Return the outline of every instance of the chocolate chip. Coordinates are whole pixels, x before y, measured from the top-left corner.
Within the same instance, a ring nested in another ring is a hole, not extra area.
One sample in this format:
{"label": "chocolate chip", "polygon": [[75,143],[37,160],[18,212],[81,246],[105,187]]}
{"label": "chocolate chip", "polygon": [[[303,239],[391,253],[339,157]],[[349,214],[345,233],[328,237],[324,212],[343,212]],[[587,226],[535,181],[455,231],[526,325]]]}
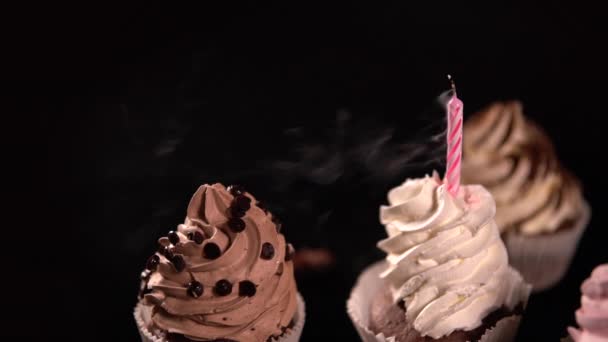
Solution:
{"label": "chocolate chip", "polygon": [[176,245],[180,242],[179,235],[174,231],[170,231],[168,234],[168,238],[171,243],[171,244]]}
{"label": "chocolate chip", "polygon": [[252,282],[248,280],[244,280],[239,283],[239,294],[240,296],[244,296],[251,297],[255,295],[257,290],[256,285]]}
{"label": "chocolate chip", "polygon": [[262,259],[269,260],[271,260],[274,256],[275,253],[273,245],[270,243],[266,242],[262,244],[261,255],[260,255]]}
{"label": "chocolate chip", "polygon": [[160,259],[158,255],[154,254],[148,258],[146,265],[146,269],[150,270],[151,271],[155,271],[160,261]]}
{"label": "chocolate chip", "polygon": [[224,296],[229,295],[232,291],[232,285],[229,281],[225,279],[221,279],[215,284],[214,291],[218,296]]}
{"label": "chocolate chip", "polygon": [[285,261],[289,261],[292,260],[294,255],[295,251],[294,247],[289,243],[287,245],[286,243],[285,257]]}
{"label": "chocolate chip", "polygon": [[242,186],[238,185],[231,185],[226,189],[234,196],[236,196],[243,195],[246,191]]}
{"label": "chocolate chip", "polygon": [[233,201],[232,206],[235,207],[239,208],[244,211],[246,211],[250,209],[251,205],[251,200],[248,196],[240,195],[242,196],[237,196]]}
{"label": "chocolate chip", "polygon": [[203,234],[198,231],[196,231],[188,233],[188,238],[198,244],[202,244],[204,240],[204,238]]}
{"label": "chocolate chip", "polygon": [[282,223],[280,219],[277,216],[273,215],[271,219],[274,224],[275,222],[276,228],[277,233],[280,233],[282,228]]}
{"label": "chocolate chip", "polygon": [[214,259],[216,259],[221,256],[221,251],[218,245],[212,242],[208,242],[203,248],[203,253],[205,258],[213,260]]}
{"label": "chocolate chip", "polygon": [[172,259],[173,255],[174,255],[173,250],[174,249],[169,246],[160,246],[158,250],[158,252],[159,254],[165,256],[168,260]]}
{"label": "chocolate chip", "polygon": [[240,208],[236,207],[232,206],[234,207],[230,207],[230,212],[232,217],[235,218],[239,218],[245,216],[246,212]]}
{"label": "chocolate chip", "polygon": [[229,219],[228,223],[228,227],[233,231],[237,233],[240,232],[242,232],[245,228],[245,222],[241,219],[236,217],[232,217],[234,218]]}
{"label": "chocolate chip", "polygon": [[204,290],[203,285],[199,282],[195,280],[194,280],[188,284],[187,292],[190,297],[196,298],[200,297],[203,294]]}
{"label": "chocolate chip", "polygon": [[178,254],[176,255],[174,255],[170,260],[172,263],[177,272],[180,272],[184,270],[186,266],[185,260],[184,260],[182,255]]}

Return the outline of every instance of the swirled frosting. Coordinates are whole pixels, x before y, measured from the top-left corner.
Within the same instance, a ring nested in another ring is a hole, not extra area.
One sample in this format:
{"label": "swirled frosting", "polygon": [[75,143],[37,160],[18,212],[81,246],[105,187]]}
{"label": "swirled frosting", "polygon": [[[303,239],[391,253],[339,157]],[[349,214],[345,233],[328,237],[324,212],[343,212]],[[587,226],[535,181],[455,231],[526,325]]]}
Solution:
{"label": "swirled frosting", "polygon": [[[219,339],[239,341],[266,341],[270,336],[279,335],[291,322],[296,309],[296,289],[290,252],[291,246],[287,244],[283,235],[279,233],[271,215],[257,205],[254,197],[247,193],[239,194],[240,200],[246,196],[251,202],[250,208],[244,204],[244,213],[233,213],[236,199],[222,184],[200,186],[190,201],[185,222],[167,237],[159,239],[162,252],[156,254],[158,262],[149,279],[147,286],[152,291],[144,295],[144,303],[154,306],[152,321],[155,326],[172,334],[180,334],[190,339],[205,341]],[[245,223],[244,227],[231,228],[230,219],[242,215],[241,220]],[[176,256],[186,262],[181,268]],[[193,234],[202,234],[196,239]],[[192,286],[199,283],[202,287]]]}
{"label": "swirled frosting", "polygon": [[550,140],[542,130],[524,117],[521,103],[514,101],[502,103],[495,103],[485,110],[478,113],[465,123],[464,131],[462,175],[463,182],[470,184],[481,184],[489,190],[495,199],[497,208],[496,221],[501,231],[514,230],[526,235],[534,235],[553,232],[561,228],[571,227],[583,211],[583,200],[580,186],[573,176],[560,166]]}
{"label": "swirled frosting", "polygon": [[507,254],[494,221],[495,205],[491,195],[479,185],[463,186],[457,197],[453,197],[436,177],[409,180],[388,192],[389,205],[380,207],[380,219],[385,226],[389,237],[377,244],[387,254],[388,269],[381,274],[388,284],[392,293],[394,302],[404,301],[407,319],[421,335],[436,338],[448,335],[455,330],[471,330],[481,325],[484,317],[499,307],[515,308],[529,292],[529,286],[524,284],[520,275],[509,267]]}
{"label": "swirled frosting", "polygon": [[576,320],[582,331],[572,328],[568,329],[575,342],[608,342],[608,264],[603,264],[594,269],[589,279],[585,280],[581,287],[582,296],[581,301],[581,308],[576,311]]}

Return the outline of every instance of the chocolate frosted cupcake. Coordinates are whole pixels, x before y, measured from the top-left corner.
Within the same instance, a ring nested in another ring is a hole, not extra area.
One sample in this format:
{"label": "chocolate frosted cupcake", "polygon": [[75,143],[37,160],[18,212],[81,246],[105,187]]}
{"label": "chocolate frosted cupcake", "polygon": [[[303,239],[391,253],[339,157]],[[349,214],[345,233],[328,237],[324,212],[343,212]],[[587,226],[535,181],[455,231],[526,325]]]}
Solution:
{"label": "chocolate frosted cupcake", "polygon": [[572,327],[568,329],[570,335],[575,342],[608,342],[608,264],[603,264],[594,269],[589,279],[585,280],[581,287],[582,296],[581,301],[581,308],[576,311],[576,320],[581,330],[576,329]]}
{"label": "chocolate frosted cupcake", "polygon": [[304,322],[304,304],[298,293],[293,273],[293,247],[287,243],[269,213],[253,196],[236,186],[227,188],[220,184],[200,186],[190,201],[185,222],[165,237],[159,238],[159,250],[147,260],[146,270],[142,274],[142,292],[134,313],[143,341],[267,341],[271,340],[288,341],[298,341]]}
{"label": "chocolate frosted cupcake", "polygon": [[559,163],[550,140],[538,126],[525,119],[520,102],[495,103],[466,122],[464,127],[463,158],[462,178],[465,183],[483,185],[491,192],[496,202],[497,209],[496,220],[508,250],[511,264],[534,286],[534,290],[541,290],[558,283],[567,270],[581,235],[589,221],[590,211],[582,195],[581,186],[574,176],[564,169]]}
{"label": "chocolate frosted cupcake", "polygon": [[390,191],[388,195],[389,205],[381,207],[380,218],[390,236],[377,245],[387,253],[386,261],[374,265],[363,272],[351,294],[347,307],[350,316],[364,341],[388,341],[392,338],[397,342],[424,341],[511,341],[514,337],[531,288],[515,270],[509,267],[507,253],[494,221],[495,205],[491,196],[482,186],[463,186],[457,196],[452,196],[438,178],[428,176],[421,179],[413,179]]}

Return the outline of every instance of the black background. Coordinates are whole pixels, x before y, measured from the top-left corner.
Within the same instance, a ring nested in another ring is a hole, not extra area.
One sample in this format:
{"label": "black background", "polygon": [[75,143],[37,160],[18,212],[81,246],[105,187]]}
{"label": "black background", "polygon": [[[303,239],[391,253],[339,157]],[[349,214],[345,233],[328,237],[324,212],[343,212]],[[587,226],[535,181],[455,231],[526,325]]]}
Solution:
{"label": "black background", "polygon": [[[438,95],[447,89],[446,73],[455,77],[467,116],[495,99],[522,99],[527,115],[545,128],[553,140],[563,163],[582,179],[594,216],[566,278],[554,289],[532,297],[518,339],[522,341],[554,341],[565,335],[580,302],[578,286],[596,264],[607,262],[604,199],[607,188],[605,173],[606,77],[605,31],[600,26],[601,10],[582,3],[509,5],[504,3],[467,8],[455,3],[419,5],[395,2],[381,4],[296,4],[207,6],[185,9],[130,5],[118,8],[73,6],[27,9],[7,25],[7,68],[4,79],[9,81],[7,115],[18,119],[25,133],[5,127],[6,155],[17,160],[6,170],[17,176],[32,176],[30,181],[6,184],[18,217],[7,241],[20,241],[5,260],[9,283],[20,293],[5,291],[8,301],[2,334],[47,337],[126,340],[138,340],[132,316],[140,270],[158,238],[183,220],[187,201],[198,185],[205,182],[242,183],[283,218],[287,237],[298,247],[328,247],[337,255],[337,265],[328,272],[298,273],[299,288],[307,300],[307,321],[302,340],[358,340],[345,312],[345,300],[358,272],[366,265],[382,256],[374,245],[385,234],[376,217],[387,190],[405,178],[443,167],[435,160],[442,152],[423,138],[441,132],[442,113],[434,104]],[[432,162],[405,157],[412,147],[412,141]]]}

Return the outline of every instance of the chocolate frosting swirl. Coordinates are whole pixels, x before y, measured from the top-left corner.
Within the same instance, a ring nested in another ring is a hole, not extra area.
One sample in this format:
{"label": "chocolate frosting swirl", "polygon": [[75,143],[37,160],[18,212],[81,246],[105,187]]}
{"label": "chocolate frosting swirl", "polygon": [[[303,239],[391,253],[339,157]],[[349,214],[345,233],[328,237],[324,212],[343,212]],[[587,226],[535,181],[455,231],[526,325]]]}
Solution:
{"label": "chocolate frosting swirl", "polygon": [[[256,199],[248,193],[237,196],[242,200],[244,195],[251,200],[251,205],[241,218],[245,224],[244,230],[230,228],[229,219],[240,216],[232,211],[236,198],[221,184],[200,186],[190,201],[185,222],[179,225],[177,231],[158,240],[162,250],[165,246],[169,252],[157,253],[160,259],[155,271],[150,275],[147,287],[152,291],[144,295],[144,303],[154,306],[152,321],[157,327],[170,333],[181,334],[190,339],[204,341],[219,339],[242,341],[265,341],[271,336],[279,335],[290,324],[296,310],[296,286],[293,274],[293,263],[285,259],[289,249],[283,235],[278,232],[271,215],[256,205]],[[206,244],[216,244],[222,255],[205,254]],[[193,281],[202,284],[203,294],[198,293],[199,288],[188,290]],[[201,244],[192,238],[196,231],[205,237]],[[177,257],[182,256],[186,266],[180,272]],[[264,253],[262,245],[266,245]]]}
{"label": "chocolate frosting swirl", "polygon": [[497,212],[495,219],[501,231],[514,230],[526,235],[535,235],[552,232],[572,226],[584,210],[581,188],[577,180],[560,165],[550,140],[542,130],[524,117],[521,103],[516,101],[494,103],[488,108],[478,113],[465,123],[464,130],[462,178],[464,184],[481,184],[491,192],[496,202]]}

